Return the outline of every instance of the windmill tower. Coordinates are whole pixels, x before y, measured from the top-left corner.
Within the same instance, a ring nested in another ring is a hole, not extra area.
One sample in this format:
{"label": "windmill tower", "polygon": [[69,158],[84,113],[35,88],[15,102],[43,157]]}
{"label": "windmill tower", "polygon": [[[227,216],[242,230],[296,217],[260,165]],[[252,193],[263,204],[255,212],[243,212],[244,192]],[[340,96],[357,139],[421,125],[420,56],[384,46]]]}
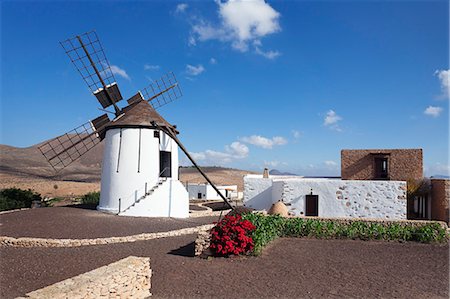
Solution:
{"label": "windmill tower", "polygon": [[[174,74],[170,73],[155,81],[142,91],[129,98],[125,107],[119,108],[118,103],[123,100],[109,63],[96,33],[93,30],[60,43],[91,91],[106,113],[74,129],[43,144],[39,148],[54,170],[58,172],[83,155],[103,140],[105,143],[102,168],[100,202],[97,210],[129,216],[166,217],[189,217],[189,201],[187,191],[178,179],[178,147],[182,150],[204,177],[216,190],[227,204],[232,207],[195,162],[177,137],[178,132],[175,126],[167,122],[156,110],[160,107],[178,98],[182,95]],[[114,107],[114,112],[105,109]],[[108,115],[112,115],[112,120]]]}

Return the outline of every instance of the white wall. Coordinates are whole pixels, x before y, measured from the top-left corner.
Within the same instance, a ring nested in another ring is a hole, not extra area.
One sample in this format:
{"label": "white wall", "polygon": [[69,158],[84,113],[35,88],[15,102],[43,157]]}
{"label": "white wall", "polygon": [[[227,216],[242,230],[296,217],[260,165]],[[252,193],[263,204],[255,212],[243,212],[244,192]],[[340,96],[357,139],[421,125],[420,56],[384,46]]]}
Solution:
{"label": "white wall", "polygon": [[160,168],[160,157],[159,150],[172,151],[172,179],[178,180],[178,147],[172,139],[162,132],[160,132],[160,139],[154,137],[154,130],[146,128],[117,128],[111,129],[106,132],[103,162],[102,167],[101,190],[100,201],[98,209],[106,212],[117,213],[124,210],[145,194],[147,183],[147,190],[149,190],[158,183]]}
{"label": "white wall", "polygon": [[188,184],[187,187],[190,199],[199,199],[198,197],[198,193],[201,193],[201,199],[205,199],[206,197],[206,185],[204,184]]}
{"label": "white wall", "polygon": [[125,216],[156,217],[170,217],[185,218],[189,217],[189,202],[188,193],[180,181],[172,179],[169,179],[163,183],[150,195],[140,201],[134,206],[118,215]]}
{"label": "white wall", "polygon": [[381,218],[386,219],[406,219],[406,182],[396,181],[356,181],[335,179],[275,178],[264,179],[260,176],[252,175],[244,177],[244,205],[260,210],[268,210],[275,201],[282,200],[287,206],[291,215],[302,216],[305,212],[305,195],[312,193],[319,196],[319,217]]}
{"label": "white wall", "polygon": [[[158,180],[159,168],[159,141],[154,136],[153,129],[124,128],[118,129],[111,129],[106,132],[103,162],[102,163],[102,170],[100,202],[98,209],[103,211],[115,213],[119,212],[119,199],[121,199],[121,204],[122,208],[141,196],[145,193],[145,182],[149,189],[156,184]],[[141,146],[139,150],[139,142]]]}
{"label": "white wall", "polygon": [[[222,199],[220,196],[214,189],[210,184],[200,184],[190,183],[187,187],[189,194],[189,198],[192,199],[198,199],[198,193],[202,193],[202,198],[200,199],[204,199],[213,200]],[[226,193],[226,189],[232,189],[232,191],[228,190],[228,198],[232,198],[234,193],[234,197],[237,197],[237,185],[227,185],[225,186],[216,186],[222,194],[226,197],[227,191]]]}

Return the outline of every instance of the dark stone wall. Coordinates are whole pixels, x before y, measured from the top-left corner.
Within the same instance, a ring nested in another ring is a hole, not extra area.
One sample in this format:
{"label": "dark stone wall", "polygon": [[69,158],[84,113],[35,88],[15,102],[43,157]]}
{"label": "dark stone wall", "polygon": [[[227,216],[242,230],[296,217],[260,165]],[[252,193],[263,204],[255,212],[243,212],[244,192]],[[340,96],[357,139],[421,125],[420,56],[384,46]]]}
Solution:
{"label": "dark stone wall", "polygon": [[385,155],[388,159],[388,164],[389,180],[407,181],[409,179],[419,180],[423,178],[423,156],[422,149],[376,149],[372,150],[341,150],[341,175],[342,179],[351,180],[372,180],[376,179],[375,172],[375,164],[374,159],[375,155]]}

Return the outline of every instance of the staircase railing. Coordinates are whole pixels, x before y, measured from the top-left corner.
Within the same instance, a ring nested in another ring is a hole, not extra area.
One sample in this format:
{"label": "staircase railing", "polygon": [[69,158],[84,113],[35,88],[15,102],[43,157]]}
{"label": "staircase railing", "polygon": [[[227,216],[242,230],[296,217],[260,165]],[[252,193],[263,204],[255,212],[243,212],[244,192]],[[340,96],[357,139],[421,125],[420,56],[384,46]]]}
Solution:
{"label": "staircase railing", "polygon": [[126,208],[122,210],[121,207],[121,201],[122,201],[119,197],[119,210],[118,214],[122,213],[128,210],[134,206],[142,200],[153,193],[160,186],[165,182],[167,181],[167,178],[164,177],[162,178],[158,176],[158,182],[149,190],[147,190],[147,183],[145,183],[144,191],[144,195],[143,195],[140,197],[135,199],[133,203],[132,203]]}

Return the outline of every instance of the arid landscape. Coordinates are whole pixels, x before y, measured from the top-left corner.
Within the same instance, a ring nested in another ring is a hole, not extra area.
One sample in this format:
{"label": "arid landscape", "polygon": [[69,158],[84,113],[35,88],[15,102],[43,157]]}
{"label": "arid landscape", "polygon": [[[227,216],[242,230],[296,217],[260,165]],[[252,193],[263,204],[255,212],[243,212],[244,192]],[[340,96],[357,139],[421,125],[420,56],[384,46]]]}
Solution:
{"label": "arid landscape", "polygon": [[[0,167],[0,189],[15,187],[23,189],[31,189],[39,193],[45,197],[66,197],[79,196],[94,191],[100,190],[101,163],[103,151],[103,144],[101,143],[85,155],[60,172],[55,172],[38,149],[39,144],[25,148],[21,148],[4,145],[0,145],[1,160]],[[239,191],[243,191],[243,175],[253,172],[242,170],[219,167],[205,167],[204,170],[213,182],[219,185],[229,184],[238,186]],[[194,167],[180,167],[180,180],[184,183],[205,183],[204,179]]]}

